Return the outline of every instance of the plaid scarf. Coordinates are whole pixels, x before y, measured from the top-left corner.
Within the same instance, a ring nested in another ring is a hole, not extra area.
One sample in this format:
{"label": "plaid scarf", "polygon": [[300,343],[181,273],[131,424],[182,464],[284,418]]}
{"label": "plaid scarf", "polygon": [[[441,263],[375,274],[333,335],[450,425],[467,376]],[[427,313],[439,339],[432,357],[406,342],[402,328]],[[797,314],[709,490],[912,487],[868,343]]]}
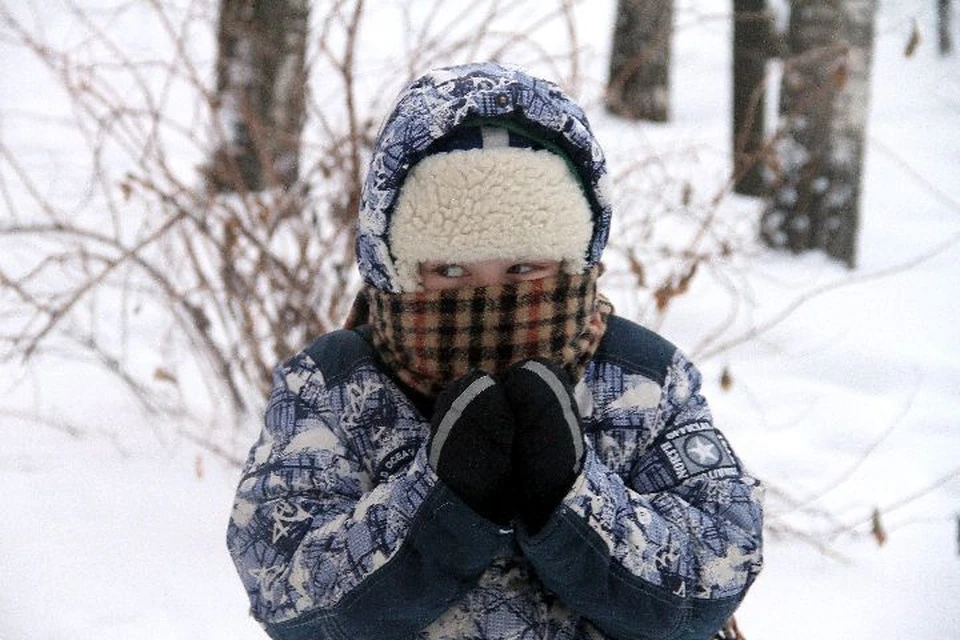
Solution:
{"label": "plaid scarf", "polygon": [[361,295],[368,307],[373,343],[386,366],[403,382],[423,394],[434,397],[450,382],[477,368],[496,375],[515,362],[532,358],[546,358],[562,364],[575,380],[579,380],[603,336],[612,305],[596,291],[596,282],[600,269],[596,267],[582,274],[574,275],[562,273],[553,277],[495,286],[391,294],[368,286]]}

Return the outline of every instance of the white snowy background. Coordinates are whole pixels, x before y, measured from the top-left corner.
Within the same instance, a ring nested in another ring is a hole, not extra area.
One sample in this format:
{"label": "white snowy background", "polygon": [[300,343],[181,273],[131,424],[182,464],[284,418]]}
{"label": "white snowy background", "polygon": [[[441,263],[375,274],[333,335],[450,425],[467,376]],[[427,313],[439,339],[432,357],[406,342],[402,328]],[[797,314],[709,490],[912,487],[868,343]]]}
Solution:
{"label": "white snowy background", "polygon": [[[960,171],[960,57],[940,58],[935,52],[934,1],[883,1],[878,16],[858,270],[850,272],[817,254],[796,257],[759,250],[742,275],[750,290],[749,320],[760,324],[809,291],[822,290],[761,336],[700,362],[717,421],[753,472],[770,482],[777,523],[810,536],[768,536],[765,568],[736,617],[749,640],[892,638],[918,640],[960,639]],[[224,544],[225,528],[239,469],[171,434],[140,411],[112,378],[68,357],[0,369],[0,640],[265,638],[253,620]],[[632,124],[607,116],[591,101],[591,117],[613,167],[642,153],[661,156],[689,176],[694,196],[716,192],[728,170],[730,94],[730,3],[714,1],[678,13],[672,72],[672,121],[665,125]],[[0,132],[7,147],[29,161],[47,190],[68,194],[81,189],[63,120],[70,111],[55,79],[23,50],[0,42]],[[686,350],[695,351],[707,327],[728,311],[704,277],[656,329]],[[596,85],[603,77],[615,3],[605,0],[580,13],[580,42]],[[58,4],[29,3],[52,31],[70,33],[72,17]],[[870,514],[878,507],[888,539],[881,547],[870,533]],[[730,197],[726,208],[753,215],[759,208],[755,199]],[[915,19],[923,37],[913,57],[903,55]],[[156,25],[138,24],[126,39],[132,44],[149,37]],[[719,382],[725,368],[734,384],[725,392]],[[629,309],[629,296],[616,290],[614,300]],[[695,149],[678,165],[676,149]],[[780,492],[798,502],[792,511]],[[256,424],[245,429],[252,443]]]}

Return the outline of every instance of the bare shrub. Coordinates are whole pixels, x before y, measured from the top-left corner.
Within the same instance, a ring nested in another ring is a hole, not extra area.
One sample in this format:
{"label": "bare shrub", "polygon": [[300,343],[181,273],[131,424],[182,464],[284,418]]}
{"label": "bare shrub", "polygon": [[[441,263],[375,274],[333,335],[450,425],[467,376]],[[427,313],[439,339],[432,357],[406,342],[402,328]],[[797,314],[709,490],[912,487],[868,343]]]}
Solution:
{"label": "bare shrub", "polygon": [[[42,355],[82,358],[117,376],[146,408],[187,425],[185,435],[220,448],[246,416],[260,413],[271,383],[272,367],[313,338],[341,325],[359,283],[354,264],[354,222],[363,174],[378,124],[401,85],[431,67],[484,59],[504,59],[556,80],[591,108],[602,102],[603,83],[588,77],[575,12],[590,8],[573,0],[463,3],[330,1],[313,4],[306,67],[310,70],[298,181],[287,188],[268,174],[266,189],[248,192],[237,174],[233,192],[221,195],[208,188],[213,157],[229,142],[232,127],[221,119],[214,58],[218,3],[211,0],[116,2],[94,12],[74,0],[62,0],[59,12],[43,13],[0,5],[0,39],[42,63],[56,80],[72,113],[53,122],[34,112],[7,116],[0,131],[0,192],[9,210],[0,226],[0,358],[8,362],[35,360]],[[620,288],[630,301],[619,312],[657,328],[696,281],[708,277],[725,294],[729,313],[708,320],[691,355],[715,355],[770,327],[752,325],[730,338],[750,295],[745,265],[756,249],[756,209],[728,207],[733,178],[722,163],[712,179],[703,179],[702,149],[688,148],[666,158],[650,149],[630,149],[630,162],[611,157],[618,213],[603,286]],[[53,164],[24,153],[25,145],[9,142],[13,124],[57,137],[55,152],[64,158]],[[235,439],[238,447],[250,437],[245,431]],[[261,123],[250,121],[247,129],[259,132]]]}
{"label": "bare shrub", "polygon": [[[167,417],[195,417],[187,435],[218,448],[205,429],[241,424],[244,415],[260,411],[270,386],[273,367],[315,336],[340,326],[359,283],[354,265],[353,228],[365,164],[380,120],[402,84],[431,66],[486,59],[509,59],[576,87],[580,75],[572,2],[378,3],[375,7],[360,0],[314,4],[307,63],[310,74],[299,180],[286,189],[268,175],[265,189],[249,193],[238,181],[234,193],[220,194],[208,189],[211,160],[232,133],[221,119],[212,55],[218,3],[209,0],[112,4],[94,11],[86,4],[65,0],[52,15],[0,6],[0,38],[42,62],[64,92],[73,114],[56,124],[72,160],[63,179],[78,187],[68,194],[50,187],[52,165],[36,162],[0,136],[0,190],[10,210],[0,226],[0,305],[0,358],[7,362],[56,355],[89,360],[115,374],[144,406]],[[363,45],[384,33],[394,34],[399,55],[383,56],[391,47]],[[38,113],[17,114],[23,125],[54,134]]]}

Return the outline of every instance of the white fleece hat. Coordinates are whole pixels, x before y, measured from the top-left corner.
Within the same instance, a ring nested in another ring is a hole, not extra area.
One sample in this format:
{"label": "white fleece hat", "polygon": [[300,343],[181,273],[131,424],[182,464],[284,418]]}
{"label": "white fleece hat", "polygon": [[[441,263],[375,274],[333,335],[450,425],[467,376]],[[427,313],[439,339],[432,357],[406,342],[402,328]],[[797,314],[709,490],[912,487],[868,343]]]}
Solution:
{"label": "white fleece hat", "polygon": [[421,287],[419,264],[426,261],[448,261],[462,263],[491,259],[530,259],[563,261],[565,270],[575,274],[585,269],[592,233],[592,211],[579,180],[564,157],[514,132],[503,128],[484,126],[460,132],[442,150],[426,156],[411,169],[400,191],[392,217],[389,238],[401,290],[414,291]]}

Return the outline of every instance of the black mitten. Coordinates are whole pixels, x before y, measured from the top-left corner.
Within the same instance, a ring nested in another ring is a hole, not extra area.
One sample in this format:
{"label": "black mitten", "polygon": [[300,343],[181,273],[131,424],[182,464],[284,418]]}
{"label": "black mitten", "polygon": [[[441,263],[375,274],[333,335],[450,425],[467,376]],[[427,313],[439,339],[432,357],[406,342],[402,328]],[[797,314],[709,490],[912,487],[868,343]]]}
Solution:
{"label": "black mitten", "polygon": [[527,360],[512,366],[504,376],[503,385],[516,421],[516,432],[513,451],[514,474],[518,484],[521,498],[520,517],[533,534],[540,530],[571,487],[582,468],[584,444],[579,412],[576,405],[569,376],[557,365],[545,360]]}
{"label": "black mitten", "polygon": [[453,490],[464,502],[480,515],[498,524],[508,524],[514,512],[511,470],[512,466],[511,453],[514,434],[514,423],[501,385],[484,372],[473,372],[450,384],[437,399],[432,421],[431,440],[429,444],[429,462],[443,482]]}

